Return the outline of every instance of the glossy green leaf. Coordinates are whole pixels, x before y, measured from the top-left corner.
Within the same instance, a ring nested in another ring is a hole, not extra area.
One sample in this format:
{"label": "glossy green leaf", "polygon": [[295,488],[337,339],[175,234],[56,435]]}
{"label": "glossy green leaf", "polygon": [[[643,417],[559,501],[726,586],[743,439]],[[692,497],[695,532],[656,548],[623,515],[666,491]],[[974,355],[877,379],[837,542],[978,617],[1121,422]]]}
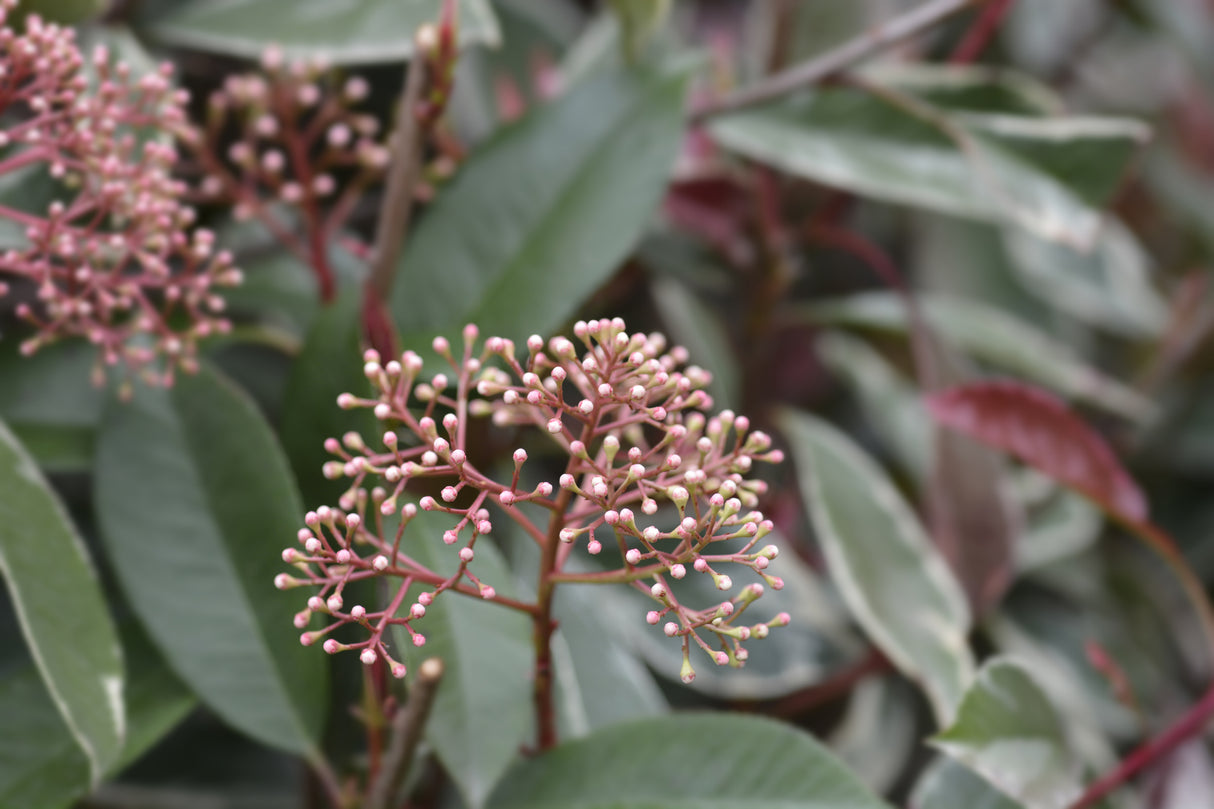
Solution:
{"label": "glossy green leaf", "polygon": [[26,643],[53,703],[87,758],[87,769],[96,781],[120,756],[125,732],[124,675],[120,643],[91,560],[58,497],[50,489],[29,455],[0,421],[0,573],[12,601]]}
{"label": "glossy green leaf", "polygon": [[878,62],[862,69],[862,74],[878,84],[893,88],[951,112],[1012,115],[1034,118],[1059,115],[1064,111],[1063,101],[1054,91],[1025,73],[979,64],[947,64],[912,62]]}
{"label": "glossy green leaf", "polygon": [[323,446],[328,437],[340,438],[348,431],[354,431],[370,439],[381,433],[382,428],[369,410],[342,410],[336,406],[337,396],[346,392],[359,396],[370,396],[370,385],[364,374],[360,347],[362,290],[351,289],[317,316],[291,369],[287,382],[281,419],[281,440],[297,479],[304,503],[311,509],[324,505],[336,505],[339,497],[348,487],[348,481],[327,480],[322,473],[323,464],[334,458]]}
{"label": "glossy green leaf", "polygon": [[656,807],[707,809],[726,806],[739,809],[888,809],[887,805],[869,792],[830,752],[806,733],[767,719],[731,714],[678,714],[669,718],[650,719],[607,727],[586,738],[570,742],[513,768],[489,802],[491,809],[649,809]]}
{"label": "glossy green leaf", "polygon": [[635,243],[662,194],[682,136],[682,104],[686,74],[612,71],[578,84],[558,100],[535,111],[475,152],[418,223],[401,258],[391,306],[398,328],[428,343],[435,331],[457,332],[466,322],[476,322],[483,332],[522,340],[532,333],[546,334],[560,327],[590,294],[608,278]]}
{"label": "glossy green leaf", "polygon": [[170,391],[138,387],[132,402],[112,401],[106,409],[98,449],[95,495],[99,522],[111,561],[130,603],[175,672],[226,722],[264,743],[303,755],[313,751],[325,710],[327,687],[324,657],[300,646],[291,618],[299,607],[294,597],[273,588],[274,575],[281,571],[281,549],[293,542],[304,512],[285,458],[270,429],[248,398],[214,371],[204,368],[198,375],[181,377]]}
{"label": "glossy green leaf", "polygon": [[863,416],[900,466],[920,480],[926,480],[932,464],[931,432],[924,429],[926,414],[921,397],[910,381],[865,342],[844,332],[827,331],[815,337],[815,349],[820,359],[846,386],[856,398]]}
{"label": "glossy green leaf", "polygon": [[847,710],[829,738],[829,745],[836,755],[875,793],[884,794],[894,787],[914,749],[920,744],[917,716],[918,700],[910,687],[894,676],[866,678],[858,682],[848,697]]}
{"label": "glossy green leaf", "polygon": [[856,620],[897,667],[924,687],[940,724],[947,723],[973,675],[973,661],[966,641],[970,618],[964,593],[913,513],[881,469],[846,436],[817,418],[787,411],[780,422],[798,468],[804,498],[832,577]]}
{"label": "glossy green leaf", "polygon": [[[5,719],[5,732],[0,735],[0,809],[57,809],[71,804],[90,790],[88,761],[62,721],[32,665],[20,665],[0,677],[0,715]],[[128,676],[124,684],[127,732],[120,757],[112,763],[107,774],[114,774],[138,758],[182,720],[195,704],[195,698],[172,674],[142,635],[132,627],[124,627],[122,634]]]}
{"label": "glossy green leaf", "polygon": [[1004,231],[1004,241],[1012,266],[1022,277],[1028,289],[1045,301],[1087,323],[1132,337],[1150,337],[1158,334],[1167,322],[1168,314],[1166,302],[1150,283],[1150,261],[1142,247],[1124,225],[1115,219],[1107,217],[1091,250],[1082,250],[1042,239],[1024,229],[1010,228]]}
{"label": "glossy green leaf", "polygon": [[89,381],[98,358],[96,348],[82,341],[65,341],[48,345],[30,358],[19,354],[16,341],[0,341],[0,378],[5,381],[0,387],[0,415],[42,468],[49,471],[86,470],[91,462],[96,431],[105,394]]}
{"label": "glossy green leaf", "polygon": [[916,784],[910,800],[910,809],[1026,809],[1022,805],[1000,792],[986,780],[958,762],[945,758],[940,758],[927,769]]}
{"label": "glossy green leaf", "polygon": [[978,772],[1006,794],[1019,801],[1028,809],[1064,809],[1082,794],[1083,766],[1071,751],[1065,736],[1063,723],[1047,697],[1027,670],[1010,658],[996,658],[983,665],[974,684],[962,700],[955,722],[932,738],[932,745]]}
{"label": "glossy green leaf", "polygon": [[[442,658],[446,670],[427,725],[427,738],[466,802],[472,808],[483,806],[491,790],[518,754],[521,746],[531,743],[533,658],[530,621],[524,614],[459,594],[447,593],[435,599],[415,628],[426,636],[425,646],[415,648],[403,628],[396,628],[394,636],[412,670],[428,657]],[[441,533],[451,524],[440,514],[422,512],[407,527],[401,551],[440,574],[450,575],[460,563],[455,548],[444,544]],[[512,595],[512,573],[492,543],[480,542],[470,569],[504,596]]]}
{"label": "glossy green leaf", "polygon": [[[726,148],[799,176],[874,198],[973,219],[1018,224],[1047,239],[1083,246],[1090,244],[1100,225],[1100,214],[1092,207],[1096,178],[1104,183],[1107,196],[1109,175],[1118,173],[1130,150],[1144,142],[1148,131],[1139,123],[1115,119],[1041,119],[1018,116],[953,113],[903,93],[894,104],[874,94],[850,89],[829,89],[809,96],[757,109],[723,115],[709,124],[712,137]],[[1067,155],[1110,142],[1125,153],[1116,165],[1101,164],[1098,176],[1085,161],[1082,173],[1067,174]]]}
{"label": "glossy green leaf", "polygon": [[668,336],[688,350],[691,362],[712,370],[712,379],[708,387],[716,409],[737,408],[741,402],[741,370],[737,366],[726,326],[717,313],[687,287],[668,277],[660,277],[653,280],[653,299],[664,321]]}
{"label": "glossy green leaf", "polygon": [[655,717],[668,712],[670,708],[650,671],[613,633],[607,622],[608,615],[598,612],[589,585],[561,585],[554,597],[553,615],[559,626],[553,638],[553,660],[561,735],[562,739],[579,737],[606,725],[644,717]]}
{"label": "glossy green leaf", "polygon": [[[988,305],[940,294],[919,297],[929,322],[943,339],[979,360],[1041,384],[1066,397],[1133,419],[1146,419],[1153,411],[1153,405],[1136,391],[1087,364],[1066,345],[1007,313]],[[904,333],[907,329],[905,307],[895,294],[883,291],[857,294],[812,305],[802,310],[812,321]]]}
{"label": "glossy green leaf", "polygon": [[1026,526],[1016,546],[1016,560],[1018,569],[1022,572],[1033,570],[1074,556],[1090,547],[1098,538],[1104,523],[1103,516],[1097,507],[1081,495],[1058,486],[1045,477],[1026,468],[1021,470],[1023,474],[1014,479],[1016,494],[1026,510]]}
{"label": "glossy green leaf", "polygon": [[[440,0],[293,0],[288,14],[277,0],[188,0],[173,4],[168,11],[150,21],[147,32],[163,43],[229,55],[258,59],[269,45],[278,45],[289,59],[323,59],[332,64],[359,64],[410,59],[413,51],[413,33],[424,24],[437,22],[441,5]],[[458,0],[460,43],[497,44],[499,36],[497,23],[488,0]]]}
{"label": "glossy green leaf", "polygon": [[9,18],[27,14],[37,14],[46,20],[68,25],[79,23],[99,15],[105,11],[108,6],[106,0],[19,0],[16,15],[10,13]]}
{"label": "glossy green leaf", "polygon": [[[293,253],[280,245],[259,222],[251,221],[226,225],[218,230],[217,241],[241,256],[240,266],[244,274],[242,284],[221,290],[228,311],[240,320],[250,318],[262,325],[302,337],[307,333],[318,314],[323,310],[316,276],[312,268]],[[329,263],[334,273],[339,291],[355,286],[361,287],[367,273],[366,263],[341,246],[339,238],[329,249]],[[280,212],[285,219],[287,212]]]}

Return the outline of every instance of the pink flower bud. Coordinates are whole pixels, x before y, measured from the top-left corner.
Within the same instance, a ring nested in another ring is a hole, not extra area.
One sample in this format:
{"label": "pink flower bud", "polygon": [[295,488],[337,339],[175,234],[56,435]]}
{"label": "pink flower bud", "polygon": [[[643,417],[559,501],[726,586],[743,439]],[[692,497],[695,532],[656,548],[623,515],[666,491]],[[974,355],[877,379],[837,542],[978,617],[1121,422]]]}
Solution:
{"label": "pink flower bud", "polygon": [[360,620],[365,617],[366,613],[365,607],[361,605],[356,605],[351,608],[350,614],[353,619]]}
{"label": "pink flower bud", "polygon": [[468,547],[464,547],[459,552],[459,556],[462,561],[466,563],[471,562],[474,557],[474,552],[472,548]]}
{"label": "pink flower bud", "polygon": [[376,556],[373,560],[372,565],[374,569],[381,572],[385,570],[389,567],[389,561],[387,557],[381,554]]}
{"label": "pink flower bud", "polygon": [[363,650],[360,656],[360,660],[367,665],[371,665],[375,663],[378,658],[378,656],[374,650],[369,648]]}
{"label": "pink flower bud", "polygon": [[656,625],[661,618],[661,614],[657,611],[652,611],[652,610],[646,613],[646,622],[651,625]]}
{"label": "pink flower bud", "polygon": [[667,622],[663,628],[664,634],[669,637],[672,637],[678,634],[679,626],[674,622]]}
{"label": "pink flower bud", "polygon": [[324,642],[323,647],[324,651],[329,654],[334,654],[341,650],[341,644],[334,639],[330,638]]}
{"label": "pink flower bud", "polygon": [[625,555],[625,559],[629,565],[637,565],[641,560],[642,555],[640,550],[633,548],[627,551]]}

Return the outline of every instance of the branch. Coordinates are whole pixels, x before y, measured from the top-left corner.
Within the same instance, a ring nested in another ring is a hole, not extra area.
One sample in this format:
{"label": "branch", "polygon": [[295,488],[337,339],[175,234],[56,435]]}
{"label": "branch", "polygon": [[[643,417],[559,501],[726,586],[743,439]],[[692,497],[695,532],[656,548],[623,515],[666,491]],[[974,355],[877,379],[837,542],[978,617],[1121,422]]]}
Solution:
{"label": "branch", "polygon": [[1070,809],[1086,809],[1099,803],[1104,797],[1127,781],[1145,767],[1162,759],[1190,738],[1199,734],[1214,714],[1214,687],[1210,687],[1203,697],[1162,734],[1131,752],[1115,769],[1091,784],[1083,795],[1071,805]]}
{"label": "branch", "polygon": [[386,301],[392,288],[397,260],[408,229],[412,211],[415,188],[420,174],[422,127],[417,115],[421,97],[427,82],[427,60],[421,56],[422,44],[418,41],[415,45],[417,58],[410,60],[404,88],[397,113],[391,146],[393,158],[386,186],[385,198],[380,210],[372,253],[372,265],[368,286],[379,301]]}
{"label": "branch", "polygon": [[838,47],[810,60],[768,77],[752,85],[711,101],[691,113],[692,123],[698,123],[712,116],[761,104],[832,77],[858,61],[900,43],[925,31],[952,15],[985,0],[930,0],[922,5],[850,40]]}
{"label": "branch", "polygon": [[369,786],[365,809],[389,809],[396,794],[407,775],[444,673],[443,662],[437,658],[429,658],[419,666],[405,705],[397,712],[392,721],[390,742],[383,759],[382,768],[373,783]]}
{"label": "branch", "polygon": [[948,59],[952,64],[969,64],[976,60],[994,36],[1016,0],[993,0],[986,7]]}

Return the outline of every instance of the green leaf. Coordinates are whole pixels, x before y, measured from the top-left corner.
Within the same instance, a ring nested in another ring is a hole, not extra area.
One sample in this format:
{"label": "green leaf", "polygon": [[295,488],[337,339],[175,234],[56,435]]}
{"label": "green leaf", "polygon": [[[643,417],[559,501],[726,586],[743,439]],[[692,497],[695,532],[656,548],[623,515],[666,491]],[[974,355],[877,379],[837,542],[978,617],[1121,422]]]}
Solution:
{"label": "green leaf", "polygon": [[68,25],[83,22],[100,14],[108,8],[107,0],[19,0],[16,15],[9,13],[10,25],[15,16],[37,14],[47,21]]}
{"label": "green leaf", "polygon": [[323,448],[325,440],[352,430],[369,438],[383,432],[382,428],[368,409],[342,410],[336,406],[336,398],[343,392],[370,396],[370,385],[364,374],[360,348],[362,290],[350,289],[318,315],[309,331],[299,354],[294,360],[287,383],[281,422],[281,438],[307,507],[315,508],[322,504],[333,505],[348,487],[345,482],[326,479],[322,473],[323,464],[334,457]]}
{"label": "green leaf", "polygon": [[826,331],[815,338],[815,350],[825,366],[839,377],[856,398],[865,419],[900,466],[920,481],[926,480],[932,465],[931,433],[923,428],[927,417],[920,394],[904,376],[863,340],[842,332]]}
{"label": "green leaf", "polygon": [[[414,32],[424,24],[438,21],[441,0],[294,0],[287,14],[278,0],[189,0],[171,5],[170,10],[151,19],[147,32],[162,43],[241,57],[258,58],[269,45],[278,45],[289,59],[323,59],[332,64],[358,64],[404,60],[412,57]],[[497,44],[499,40],[498,24],[487,0],[458,0],[460,44]]]}
{"label": "green leaf", "polygon": [[1150,261],[1142,247],[1122,223],[1110,217],[1105,220],[1092,250],[1083,250],[1043,239],[1021,228],[1004,229],[1004,242],[1012,267],[1020,274],[1027,288],[1041,299],[1089,324],[1132,337],[1151,337],[1159,334],[1168,320],[1167,304],[1150,283]]}
{"label": "green leaf", "polygon": [[[5,720],[5,733],[0,734],[0,806],[4,809],[55,809],[68,806],[90,790],[88,761],[62,721],[32,665],[20,665],[0,677],[0,714]],[[128,673],[124,686],[127,732],[121,755],[107,770],[112,776],[141,756],[189,713],[196,701],[187,689],[175,678],[144,637],[131,626],[123,626],[123,644]]]}
{"label": "green leaf", "polygon": [[50,489],[28,454],[0,421],[0,574],[9,592],[24,637],[53,702],[84,754],[93,780],[97,780],[118,757],[123,746],[125,713],[122,694],[124,676],[121,651],[116,631],[89,556],[58,498]]}
{"label": "green leaf", "polygon": [[741,402],[741,373],[737,366],[726,326],[716,312],[686,286],[668,277],[656,277],[653,281],[653,299],[663,319],[669,336],[688,350],[691,362],[712,370],[712,379],[708,388],[717,409],[738,408]]}
{"label": "green leaf", "polygon": [[584,739],[564,744],[513,769],[494,794],[489,806],[493,809],[651,809],[658,807],[705,809],[727,806],[736,809],[888,809],[887,805],[867,791],[830,752],[807,734],[771,720],[731,714],[679,714],[672,717],[642,720],[608,727]]}
{"label": "green leaf", "polygon": [[[1041,119],[1017,116],[953,113],[887,86],[895,101],[854,89],[825,89],[805,98],[721,116],[709,125],[711,136],[728,149],[802,177],[873,198],[978,220],[1018,224],[1047,239],[1081,246],[1090,245],[1100,225],[1100,214],[1090,206],[1101,189],[1107,194],[1110,175],[1118,175],[1130,150],[1145,141],[1147,129],[1135,122],[1118,119]],[[1063,170],[1069,155],[1112,142],[1122,162],[1101,164],[1097,175],[1087,161],[1071,175]]]}
{"label": "green leaf", "polygon": [[[412,670],[428,657],[441,657],[446,671],[432,709],[426,736],[469,807],[483,807],[488,795],[529,738],[532,728],[531,682],[534,675],[530,620],[521,613],[449,591],[436,599],[415,627],[428,638],[424,647],[414,647],[407,632],[396,626],[394,636]],[[407,527],[401,550],[420,563],[446,576],[454,572],[459,563],[456,549],[443,543],[442,532],[450,526],[442,514],[421,512]],[[503,596],[511,596],[513,577],[499,551],[490,543],[481,541],[476,547],[476,557],[470,569]]]}
{"label": "green leaf", "polygon": [[649,670],[613,634],[588,591],[591,586],[561,585],[554,596],[553,615],[558,625],[552,644],[558,715],[562,740],[582,736],[603,726],[632,719],[657,716],[669,712],[670,707]]}
{"label": "green leaf", "polygon": [[98,360],[98,349],[83,340],[68,340],[48,345],[31,357],[19,354],[16,341],[0,341],[0,378],[5,381],[0,387],[0,416],[45,471],[87,471],[91,465],[96,432],[105,394],[90,381]]}
{"label": "green leaf", "polygon": [[281,448],[251,401],[216,373],[206,368],[197,375],[183,377],[168,391],[138,387],[132,402],[110,401],[98,443],[95,494],[100,528],[116,572],[130,603],[175,671],[211,708],[233,726],[267,744],[303,755],[313,751],[328,700],[324,657],[301,647],[292,628],[293,598],[274,589],[273,576],[281,570],[281,549],[293,542],[304,512]]}
{"label": "green leaf", "polygon": [[863,678],[848,695],[847,710],[828,740],[831,749],[874,793],[883,794],[895,786],[920,740],[917,726],[918,700],[910,687],[894,676]]}
{"label": "green leaf", "polygon": [[[1090,366],[1067,346],[1020,319],[992,306],[941,294],[920,296],[921,306],[931,325],[944,340],[980,360],[1038,383],[1062,395],[1128,418],[1142,420],[1150,416],[1155,406],[1133,389]],[[856,294],[811,305],[801,310],[812,320],[819,323],[846,325],[900,333],[907,332],[905,306],[895,293],[882,291]]]}
{"label": "green leaf", "polygon": [[1103,516],[1099,509],[1083,496],[1057,485],[1033,470],[1026,468],[1014,480],[1017,495],[1026,508],[1026,523],[1024,532],[1015,546],[1017,569],[1024,572],[1043,567],[1074,556],[1089,548],[1098,538],[1104,523]]}
{"label": "green leaf", "polygon": [[467,322],[476,322],[484,333],[524,340],[531,333],[546,334],[559,328],[591,293],[608,278],[635,243],[661,197],[682,136],[682,104],[686,74],[612,71],[580,83],[551,105],[536,110],[477,151],[435,201],[411,237],[400,262],[391,307],[396,322],[404,335],[424,335],[426,345],[435,331],[455,332]]}
{"label": "green leaf", "polygon": [[977,774],[960,764],[947,758],[940,758],[920,777],[910,799],[910,809],[1025,809],[1022,805],[1010,799]]}
{"label": "green leaf", "polygon": [[812,416],[787,411],[780,421],[798,468],[804,498],[834,581],[857,621],[897,667],[924,686],[940,724],[948,722],[973,675],[973,662],[966,640],[970,618],[964,594],[909,507],[879,467],[841,432]]}
{"label": "green leaf", "polygon": [[1031,118],[1060,115],[1064,110],[1063,101],[1054,91],[1025,73],[982,65],[975,65],[891,62],[874,64],[864,68],[861,74],[881,85],[893,88],[927,102],[936,107],[955,112],[1023,116]]}
{"label": "green leaf", "polygon": [[996,658],[986,663],[962,701],[954,723],[931,739],[934,746],[978,772],[1006,794],[1019,801],[1028,809],[1064,809],[1082,794],[1083,766],[1069,748],[1060,719],[1049,700],[1027,671],[1010,658]]}

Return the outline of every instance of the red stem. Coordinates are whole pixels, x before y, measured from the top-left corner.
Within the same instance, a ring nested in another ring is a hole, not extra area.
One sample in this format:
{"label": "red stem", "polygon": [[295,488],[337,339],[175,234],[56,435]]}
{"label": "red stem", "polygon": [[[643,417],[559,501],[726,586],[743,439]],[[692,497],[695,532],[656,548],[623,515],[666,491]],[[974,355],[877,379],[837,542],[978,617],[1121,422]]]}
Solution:
{"label": "red stem", "polygon": [[1015,0],[991,0],[981,11],[974,23],[969,29],[948,60],[954,64],[968,64],[976,60],[987,46],[999,28],[1013,4]]}
{"label": "red stem", "polygon": [[1097,804],[1106,796],[1146,767],[1165,757],[1187,740],[1199,734],[1214,714],[1214,685],[1197,702],[1159,737],[1144,744],[1129,754],[1115,769],[1091,784],[1083,795],[1071,805],[1070,809],[1086,809]]}

